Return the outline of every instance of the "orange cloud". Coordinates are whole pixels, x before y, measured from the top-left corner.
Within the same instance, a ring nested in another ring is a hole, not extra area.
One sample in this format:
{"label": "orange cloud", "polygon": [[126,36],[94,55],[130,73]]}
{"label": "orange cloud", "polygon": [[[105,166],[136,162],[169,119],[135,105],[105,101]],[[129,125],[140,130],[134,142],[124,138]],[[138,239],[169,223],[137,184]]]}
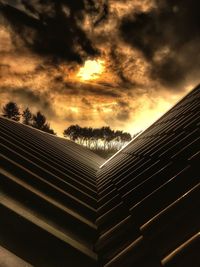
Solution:
{"label": "orange cloud", "polygon": [[[122,1],[110,0],[109,15],[99,19],[86,12],[82,25],[79,20],[78,26],[84,33],[84,52],[78,44],[72,48],[81,54],[82,62],[70,60],[66,57],[62,60],[57,60],[51,55],[40,54],[27,47],[4,19],[0,19],[0,106],[4,105],[6,101],[16,101],[23,108],[29,106],[32,111],[40,110],[46,115],[52,126],[58,134],[62,135],[63,130],[71,124],[79,124],[83,126],[99,127],[107,124],[113,128],[129,131],[133,134],[145,128],[161,115],[197,82],[196,76],[184,81],[184,85],[176,90],[165,86],[156,79],[153,79],[150,72],[151,64],[139,49],[124,41],[120,33],[119,25],[124,17],[128,18],[139,12],[147,13],[154,9],[155,2],[148,0],[128,0]],[[168,46],[156,51],[154,57],[155,63],[161,60],[169,53]],[[86,39],[99,51],[91,56],[85,52],[88,49]],[[69,12],[65,9],[65,15],[69,17]],[[94,21],[99,21],[97,26],[94,26]]]}

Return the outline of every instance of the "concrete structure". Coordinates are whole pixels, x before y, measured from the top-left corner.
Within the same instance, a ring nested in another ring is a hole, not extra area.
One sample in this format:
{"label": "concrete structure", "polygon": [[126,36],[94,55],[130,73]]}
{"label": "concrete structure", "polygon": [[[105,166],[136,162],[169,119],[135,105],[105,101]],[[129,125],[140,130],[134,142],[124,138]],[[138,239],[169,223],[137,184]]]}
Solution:
{"label": "concrete structure", "polygon": [[100,157],[72,142],[39,131],[4,118],[0,118],[0,149],[1,153],[0,164],[0,253],[1,257],[0,266],[11,267],[19,266],[86,267],[102,266],[107,267],[190,267],[200,267],[200,261],[200,159],[200,85],[114,157],[100,168],[104,161]]}

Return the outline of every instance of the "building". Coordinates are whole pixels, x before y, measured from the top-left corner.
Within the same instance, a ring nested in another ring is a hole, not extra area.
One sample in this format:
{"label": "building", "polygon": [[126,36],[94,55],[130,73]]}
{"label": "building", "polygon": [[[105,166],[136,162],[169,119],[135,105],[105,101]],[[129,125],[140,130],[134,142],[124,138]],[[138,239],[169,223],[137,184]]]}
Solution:
{"label": "building", "polygon": [[137,137],[114,157],[105,163],[101,158],[84,148],[70,141],[47,134],[32,128],[4,118],[0,118],[0,148],[1,153],[0,166],[0,255],[0,266],[7,267],[29,266],[76,267],[158,267],[200,267],[200,261],[200,112],[200,86],[198,86],[151,126]]}

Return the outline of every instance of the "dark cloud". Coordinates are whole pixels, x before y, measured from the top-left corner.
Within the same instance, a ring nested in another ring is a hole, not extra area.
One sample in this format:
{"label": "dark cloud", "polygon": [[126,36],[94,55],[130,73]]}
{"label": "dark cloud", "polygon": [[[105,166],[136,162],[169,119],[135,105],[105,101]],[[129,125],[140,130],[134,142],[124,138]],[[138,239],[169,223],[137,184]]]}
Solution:
{"label": "dark cloud", "polygon": [[22,87],[18,88],[10,88],[0,87],[0,94],[3,94],[8,95],[8,100],[10,101],[14,101],[18,103],[21,103],[24,107],[27,106],[33,107],[44,112],[46,112],[44,113],[52,118],[56,115],[52,105],[51,97],[46,93],[42,93],[37,91],[32,91],[31,89]]}
{"label": "dark cloud", "polygon": [[134,88],[132,87],[136,85],[136,83],[131,80],[128,76],[126,71],[122,65],[122,64],[124,61],[124,60],[121,55],[117,52],[117,46],[114,44],[112,47],[110,54],[110,58],[111,56],[113,66],[112,67],[113,73],[114,71],[117,75],[120,81],[120,86],[122,86],[127,89],[130,88]]}
{"label": "dark cloud", "polygon": [[63,87],[60,83],[60,88],[59,85],[56,89],[56,90],[66,94],[66,91],[68,95],[82,95],[80,96],[88,95],[95,96],[108,97],[112,98],[121,97],[121,91],[117,89],[119,88],[113,87],[108,87],[100,84],[84,83],[65,82],[64,84],[65,86]]}
{"label": "dark cloud", "polygon": [[57,83],[63,83],[64,81],[64,77],[61,75],[57,75],[54,77],[54,81]]}
{"label": "dark cloud", "polygon": [[118,100],[117,104],[117,108],[116,119],[123,122],[128,121],[130,118],[130,114],[131,116],[132,109],[129,102],[124,100]]}
{"label": "dark cloud", "polygon": [[[0,71],[3,70],[9,70],[10,69],[10,65],[8,64],[0,64]],[[1,74],[0,73],[0,75],[1,75]]]}
{"label": "dark cloud", "polygon": [[126,121],[130,119],[130,114],[129,110],[120,110],[122,111],[118,112],[116,118],[120,121],[124,121],[122,122]]}
{"label": "dark cloud", "polygon": [[87,107],[92,107],[92,105],[89,100],[84,97],[81,99],[81,102]]}
{"label": "dark cloud", "polygon": [[[98,26],[99,25],[103,22],[104,22],[108,19],[109,15],[109,7],[108,0],[106,0],[100,4],[101,11],[100,15],[96,15],[98,16],[97,17],[94,22],[94,26]],[[97,13],[98,14],[98,11]]]}
{"label": "dark cloud", "polygon": [[122,22],[120,27],[121,35],[124,41],[141,51],[150,64],[151,70],[151,77],[158,80],[166,86],[175,86],[182,82],[184,83],[186,77],[192,75],[200,73],[200,67],[199,63],[200,59],[200,2],[197,0],[190,1],[186,0],[155,0],[155,8],[151,9],[151,11],[144,13],[134,13],[128,17],[125,17]]}
{"label": "dark cloud", "polygon": [[[154,117],[153,109],[160,114],[164,111],[163,105],[169,107],[190,87],[195,83],[200,73],[200,18],[199,14],[200,4],[197,0],[189,1],[181,0],[64,0],[0,0],[0,18],[0,101],[2,106],[7,101],[14,101],[23,107],[29,106],[33,111],[40,110],[60,128],[65,121],[69,123],[94,124],[96,128],[105,123],[115,127],[126,127],[132,130],[135,126],[140,129]],[[79,75],[81,64],[87,60],[102,60],[103,71],[93,79],[86,80]],[[182,87],[179,93],[173,89]]]}
{"label": "dark cloud", "polygon": [[120,100],[118,102],[118,106],[122,108],[126,108],[130,106],[129,105],[126,101]]}
{"label": "dark cloud", "polygon": [[40,0],[32,0],[28,1],[22,0],[23,7],[27,12],[22,11],[14,7],[2,4],[0,6],[0,11],[8,20],[14,31],[23,41],[26,46],[36,53],[43,55],[51,56],[53,63],[55,63],[61,60],[66,61],[82,63],[84,59],[89,56],[95,56],[99,54],[99,52],[94,46],[81,26],[84,20],[84,16],[88,13],[99,19],[94,23],[98,24],[105,19],[107,11],[107,0],[99,2],[97,6],[95,0],[87,0],[89,1],[79,0],[74,1],[62,0],[58,1],[48,0],[44,1]]}
{"label": "dark cloud", "polygon": [[70,124],[74,123],[75,120],[76,122],[76,116],[74,114],[70,113],[68,113],[67,116],[64,117],[65,124],[66,123],[70,123]]}
{"label": "dark cloud", "polygon": [[117,90],[116,91],[113,87],[113,89],[109,90],[108,89],[103,87],[97,88],[97,86],[89,86],[91,87],[86,87],[87,91],[90,95],[98,96],[107,97],[114,98],[119,97],[121,96],[121,92]]}

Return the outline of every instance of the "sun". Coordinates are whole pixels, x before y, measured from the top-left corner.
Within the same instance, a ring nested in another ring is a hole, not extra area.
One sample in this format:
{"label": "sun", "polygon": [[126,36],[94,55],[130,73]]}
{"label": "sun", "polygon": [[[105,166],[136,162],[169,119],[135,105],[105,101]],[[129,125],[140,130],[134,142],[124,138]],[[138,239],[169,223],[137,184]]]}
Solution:
{"label": "sun", "polygon": [[99,78],[104,71],[105,67],[104,64],[104,60],[97,59],[99,60],[86,60],[83,67],[81,67],[77,75],[81,80],[85,81],[89,80],[93,80]]}

